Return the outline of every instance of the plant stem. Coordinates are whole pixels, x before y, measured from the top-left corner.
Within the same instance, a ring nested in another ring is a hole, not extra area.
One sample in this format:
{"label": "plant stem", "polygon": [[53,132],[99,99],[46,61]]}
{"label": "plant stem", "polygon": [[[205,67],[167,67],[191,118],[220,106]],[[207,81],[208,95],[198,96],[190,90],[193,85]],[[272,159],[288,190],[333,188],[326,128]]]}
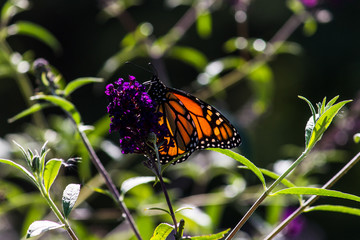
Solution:
{"label": "plant stem", "polygon": [[152,168],[154,171],[159,180],[160,184],[166,200],[174,225],[175,233],[176,233],[175,236],[177,236],[178,230],[177,222],[175,214],[171,203],[170,198],[168,194],[166,186],[164,182],[161,174],[157,165],[157,164],[154,159],[151,159],[152,163]]}
{"label": "plant stem", "polygon": [[247,212],[235,227],[226,238],[226,240],[231,239],[235,236],[235,235],[241,228],[251,216],[254,212],[266,198],[271,192],[290,172],[296,168],[299,163],[305,158],[310,151],[311,150],[310,148],[306,148],[305,150],[291,166],[278,178],[274,181],[270,187],[266,189],[266,190],[256,201]]}
{"label": "plant stem", "polygon": [[[265,239],[268,240],[272,239],[275,236],[280,232],[295,218],[303,212],[319,198],[319,196],[315,195],[314,195],[308,199],[305,203],[300,206],[289,216],[276,227]],[[324,189],[328,189],[330,188],[340,179],[356,164],[360,161],[360,151],[356,156],[351,159],[347,164],[322,187]]]}
{"label": "plant stem", "polygon": [[142,238],[136,226],[135,222],[130,213],[128,209],[120,197],[120,194],[105,168],[102,164],[95,151],[92,147],[89,140],[84,132],[80,130],[76,123],[70,114],[67,113],[69,118],[72,120],[75,125],[78,132],[88,152],[93,163],[98,171],[103,177],[112,195],[113,195],[122,211],[125,215],[133,231],[137,238],[137,239],[141,240]]}
{"label": "plant stem", "polygon": [[42,195],[46,200],[52,210],[56,216],[64,226],[65,230],[67,231],[70,236],[72,240],[78,240],[78,239],[75,233],[72,229],[69,223],[66,218],[62,215],[61,211],[58,209],[56,205],[51,198],[49,193],[46,191],[44,186],[42,182],[39,182],[38,185],[40,191]]}

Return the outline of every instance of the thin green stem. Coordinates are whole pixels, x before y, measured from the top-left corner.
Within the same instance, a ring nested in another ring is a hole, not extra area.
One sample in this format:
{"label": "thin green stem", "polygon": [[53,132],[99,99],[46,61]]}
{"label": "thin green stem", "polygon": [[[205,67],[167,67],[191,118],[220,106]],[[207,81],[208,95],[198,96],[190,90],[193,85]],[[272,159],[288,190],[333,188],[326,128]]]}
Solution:
{"label": "thin green stem", "polygon": [[72,229],[69,223],[66,218],[62,215],[61,211],[58,209],[56,205],[51,198],[49,193],[46,190],[42,182],[40,182],[38,183],[39,189],[42,195],[46,200],[48,204],[56,216],[64,226],[65,230],[67,231],[70,236],[72,240],[78,240],[78,239],[75,233]]}
{"label": "thin green stem", "polygon": [[[160,184],[166,200],[170,213],[171,216],[174,224],[175,234],[176,240],[178,236],[178,226],[174,210],[173,209],[170,198],[168,194],[166,186],[164,182],[159,168],[160,168],[161,166],[158,160],[159,166],[158,165],[155,161],[155,159],[151,158],[152,163],[152,167],[154,171],[160,182]],[[156,142],[154,142],[154,145],[157,158],[160,159],[159,156],[158,148],[157,147]]]}
{"label": "thin green stem", "polygon": [[[316,201],[319,197],[320,196],[315,195],[311,197],[305,202],[305,203],[300,206],[289,216],[283,221],[267,236],[266,236],[265,240],[269,240],[276,236],[279,233],[294,219],[303,212]],[[325,189],[329,189],[340,179],[354,166],[360,161],[360,151],[356,156],[351,159],[344,167],[325,184],[324,184],[322,188]]]}
{"label": "thin green stem", "polygon": [[70,114],[68,114],[68,116],[72,121],[76,128],[87,150],[94,165],[100,174],[101,174],[105,181],[111,193],[114,197],[116,199],[117,203],[126,217],[132,229],[138,240],[141,240],[142,238],[139,231],[136,226],[135,222],[130,213],[124,202],[121,200],[119,191],[118,190],[112,180],[105,168],[102,164],[95,151],[92,147],[89,140],[84,132],[80,130],[76,123]]}
{"label": "thin green stem", "polygon": [[284,178],[290,174],[290,172],[294,170],[298,165],[307,155],[310,151],[311,149],[307,148],[289,168],[278,178],[274,181],[270,187],[266,189],[266,190],[257,200],[251,207],[239,222],[226,238],[226,240],[231,239],[235,236],[235,235],[247,221],[251,216],[254,212],[266,198],[271,192]]}

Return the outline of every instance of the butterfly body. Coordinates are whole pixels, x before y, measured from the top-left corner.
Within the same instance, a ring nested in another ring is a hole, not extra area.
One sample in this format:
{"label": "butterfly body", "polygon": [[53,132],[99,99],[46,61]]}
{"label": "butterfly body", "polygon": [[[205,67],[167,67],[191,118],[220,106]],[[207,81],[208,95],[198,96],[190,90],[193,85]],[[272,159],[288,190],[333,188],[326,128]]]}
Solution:
{"label": "butterfly body", "polygon": [[169,147],[160,146],[159,150],[160,158],[160,162],[164,164],[182,155],[176,162],[183,162],[189,157],[191,153],[198,149],[202,149],[211,147],[222,148],[233,148],[241,145],[241,139],[239,133],[227,119],[217,110],[212,106],[206,103],[194,96],[178,89],[170,88],[163,84],[157,76],[154,76],[150,82],[150,86],[148,93],[153,100],[157,102],[157,111],[161,112],[163,116],[160,118],[159,123],[161,124],[165,123],[170,133],[170,137],[166,138],[167,145],[173,145]]}

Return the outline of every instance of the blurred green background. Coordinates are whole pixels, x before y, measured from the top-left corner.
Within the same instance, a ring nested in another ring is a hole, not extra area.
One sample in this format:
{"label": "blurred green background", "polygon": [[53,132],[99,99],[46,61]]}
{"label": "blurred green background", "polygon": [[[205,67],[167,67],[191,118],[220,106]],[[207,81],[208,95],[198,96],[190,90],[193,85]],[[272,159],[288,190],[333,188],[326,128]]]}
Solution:
{"label": "blurred green background", "polygon": [[[239,130],[243,138],[243,143],[239,150],[259,167],[271,168],[276,161],[283,159],[294,159],[302,150],[304,143],[304,128],[311,112],[306,103],[296,96],[301,95],[315,103],[340,94],[340,100],[355,99],[340,115],[339,119],[325,135],[317,148],[318,154],[306,160],[297,174],[299,184],[323,184],[360,149],[352,140],[352,135],[360,130],[359,110],[360,62],[359,0],[320,0],[315,7],[309,8],[305,23],[292,28],[288,21],[296,14],[288,6],[298,1],[267,0],[241,1],[216,1],[208,10],[209,15],[194,23],[171,44],[160,37],[165,35],[170,38],[169,31],[189,11],[192,1],[135,1],[79,0],[75,1],[53,0],[35,0],[29,2],[30,8],[11,19],[9,25],[18,21],[29,21],[44,27],[56,37],[61,45],[61,50],[57,52],[37,39],[22,35],[9,36],[5,39],[13,50],[31,59],[44,58],[61,73],[67,82],[80,77],[92,76],[103,77],[107,84],[130,74],[135,75],[140,82],[150,79],[150,74],[132,65],[122,65],[127,60],[147,68],[147,62],[153,62],[160,76],[167,85],[185,90],[196,95],[215,106],[229,118]],[[6,120],[28,107],[14,78],[0,72],[0,104],[1,108],[0,135],[4,142],[1,149],[4,158],[10,158],[9,144],[14,135],[25,132],[41,143],[42,138],[38,128],[29,126],[32,120],[28,117],[10,124]],[[292,239],[340,239],[358,239],[358,217],[325,212],[314,212],[303,215],[307,224],[303,234]],[[186,163],[174,166],[168,171],[179,178],[172,176],[174,196],[185,197],[204,192],[211,192],[231,180],[224,180],[225,172],[217,173],[205,184],[196,183],[196,171],[203,167],[211,169],[203,161],[203,155],[210,157],[207,153],[192,156]],[[71,99],[81,114],[85,124],[93,125],[105,116],[107,102],[104,95],[105,83],[84,87],[72,95]],[[271,53],[261,66],[238,78],[230,87],[222,89],[221,81],[237,68],[245,72],[244,62],[267,56],[263,51],[254,49],[253,42],[268,43],[281,28],[280,33],[290,36],[276,36],[285,41],[282,52]],[[58,149],[63,155],[55,157],[67,158],[79,156],[77,145],[71,147],[71,129],[66,136],[68,126],[63,119],[56,119],[52,115],[62,113],[54,108],[43,112],[50,122],[47,127],[61,132],[62,141],[50,146]],[[216,230],[235,226],[254,198],[243,195],[241,205],[237,199],[229,200],[234,204],[224,208]],[[141,163],[141,157],[126,156],[115,165],[126,169],[114,173],[118,181],[134,175],[152,175]],[[359,167],[355,167],[333,188],[360,196],[358,185]],[[94,142],[104,162],[111,165],[112,157],[102,144],[117,144],[117,135],[106,136],[106,123],[102,125],[101,141]],[[24,232],[23,217],[27,211],[3,211],[1,217],[6,216],[9,225],[20,224],[13,229]],[[143,49],[142,41],[150,41],[158,47],[169,47],[169,51],[158,56],[145,51],[135,54],[130,44]],[[227,169],[243,176],[250,191],[258,183],[255,178],[244,170]],[[111,219],[94,232],[100,236],[112,230],[117,223]],[[70,170],[64,174],[85,182],[95,174],[94,169],[80,176]],[[88,200],[94,209],[97,204],[110,208],[112,203],[107,199],[104,204],[101,195]],[[132,37],[129,32],[138,26],[152,32],[149,36]],[[20,185],[24,182],[1,168],[0,177]],[[215,70],[218,62],[229,64],[228,69],[224,69],[210,79],[202,78]],[[250,235],[259,234],[256,215],[253,221],[244,227]],[[266,220],[270,207],[264,207],[257,214]],[[114,69],[105,70],[109,63],[109,59],[113,59]],[[22,187],[22,191],[29,192],[33,190],[29,184]],[[32,142],[23,136],[24,147],[34,147],[25,144]],[[35,79],[30,72],[30,81],[35,87]],[[59,144],[64,144],[66,151],[61,152]],[[118,8],[103,8],[111,3]],[[244,40],[248,42],[244,48],[240,47]],[[325,204],[334,200],[319,200]],[[151,186],[146,190],[153,194]],[[187,52],[179,47],[188,47]],[[193,189],[194,185],[201,189]],[[131,49],[127,54],[127,47]]]}

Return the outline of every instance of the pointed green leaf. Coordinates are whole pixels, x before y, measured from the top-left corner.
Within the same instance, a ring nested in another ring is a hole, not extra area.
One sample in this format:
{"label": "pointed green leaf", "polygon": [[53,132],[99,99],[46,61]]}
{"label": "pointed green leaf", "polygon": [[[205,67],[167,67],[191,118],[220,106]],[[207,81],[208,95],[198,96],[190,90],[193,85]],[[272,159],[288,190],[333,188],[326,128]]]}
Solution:
{"label": "pointed green leaf", "polygon": [[234,159],[247,167],[258,177],[262,184],[265,189],[266,187],[266,183],[263,175],[261,171],[257,168],[255,164],[254,164],[249,160],[243,156],[239,154],[227,149],[213,148],[208,148],[205,150],[210,150],[218,152],[223,154],[229,157]]}
{"label": "pointed green leaf", "polygon": [[15,145],[16,144],[23,154],[27,163],[30,168],[31,166],[31,162],[33,158],[33,154],[32,153],[30,149],[29,151],[29,148],[27,153],[24,148],[19,144],[15,141],[13,141]]}
{"label": "pointed green leaf", "polygon": [[149,207],[151,208],[146,208],[146,210],[156,210],[164,212],[170,215],[170,212],[167,210],[162,208],[156,207]]}
{"label": "pointed green leaf", "polygon": [[334,98],[329,101],[326,105],[325,109],[327,110],[329,108],[336,102],[339,97],[340,96],[335,96]]}
{"label": "pointed green leaf", "polygon": [[65,218],[67,218],[69,215],[72,209],[73,208],[78,197],[80,192],[80,184],[68,184],[63,193],[62,200],[63,210]]}
{"label": "pointed green leaf", "polygon": [[320,188],[302,187],[292,187],[294,188],[289,188],[280,190],[272,194],[273,195],[283,194],[302,195],[313,195],[320,196],[333,197],[351,200],[355,201],[360,202],[360,197],[359,197],[355,195],[349,194],[334,190],[324,189]]}
{"label": "pointed green leaf", "polygon": [[79,78],[72,81],[68,84],[67,85],[64,90],[64,96],[68,96],[73,92],[79,88],[85,85],[92,83],[98,83],[103,82],[103,79],[101,78],[87,77],[83,77],[85,78]]}
{"label": "pointed green leaf", "polygon": [[65,111],[69,113],[73,118],[75,122],[79,125],[81,122],[81,117],[80,115],[73,104],[65,99],[57,96],[43,95],[38,95],[31,97],[31,100],[45,100],[50,102],[60,107]]}
{"label": "pointed green leaf", "polygon": [[10,25],[8,28],[8,34],[9,36],[14,35],[24,35],[32,37],[37,39],[41,41],[53,49],[54,52],[60,52],[61,50],[61,46],[57,39],[46,29],[39,25],[35,24],[31,22],[23,21],[19,21],[14,24]]}
{"label": "pointed green leaf", "polygon": [[0,163],[4,163],[14,167],[18,169],[23,172],[26,176],[30,178],[36,186],[39,186],[35,178],[30,171],[29,171],[24,167],[19,164],[16,163],[10,160],[4,159],[0,159]]}
{"label": "pointed green leaf", "polygon": [[226,234],[230,231],[230,229],[226,229],[228,230],[225,230],[221,232],[214,234],[207,235],[201,236],[199,236],[191,237],[191,240],[216,240],[223,239]]}
{"label": "pointed green leaf", "polygon": [[360,216],[360,209],[356,208],[349,207],[336,205],[317,205],[319,206],[310,207],[305,210],[305,212],[316,211],[328,211],[344,213],[349,214]]}
{"label": "pointed green leaf", "polygon": [[153,234],[153,235],[150,240],[166,240],[170,233],[174,230],[173,226],[170,225],[165,223],[160,223],[156,228]]}
{"label": "pointed green leaf", "polygon": [[[47,154],[50,150],[51,149],[47,149],[40,157],[39,167],[41,168],[39,170],[40,176],[43,176],[45,167],[45,159]],[[44,146],[45,148],[45,145]]]}
{"label": "pointed green leaf", "polygon": [[308,148],[314,146],[317,141],[321,139],[322,136],[325,131],[329,126],[336,115],[339,111],[346,103],[351,102],[351,100],[347,100],[338,103],[332,106],[328,109],[318,118],[316,122],[310,138],[307,146]]}
{"label": "pointed green leaf", "polygon": [[311,111],[314,122],[316,121],[315,117],[316,115],[316,111],[314,107],[310,101],[306,98],[302,96],[299,95],[298,97],[303,100],[307,102]]}
{"label": "pointed green leaf", "polygon": [[61,167],[63,161],[61,160],[63,159],[51,159],[46,163],[44,172],[44,176],[43,176],[45,188],[48,193],[50,189],[50,188],[57,176]]}
{"label": "pointed green leaf", "polygon": [[51,221],[45,220],[41,220],[43,221],[36,221],[32,223],[29,227],[27,232],[26,237],[27,238],[33,237],[39,235],[44,232],[51,230],[52,230],[63,227],[65,225]]}
{"label": "pointed green leaf", "polygon": [[[262,175],[264,175],[269,177],[275,180],[279,178],[280,176],[277,174],[269,170],[261,168],[258,169],[264,174]],[[296,185],[290,181],[285,178],[280,182],[283,184],[283,185],[290,188],[291,187],[296,187]],[[248,169],[247,166],[246,169]]]}

